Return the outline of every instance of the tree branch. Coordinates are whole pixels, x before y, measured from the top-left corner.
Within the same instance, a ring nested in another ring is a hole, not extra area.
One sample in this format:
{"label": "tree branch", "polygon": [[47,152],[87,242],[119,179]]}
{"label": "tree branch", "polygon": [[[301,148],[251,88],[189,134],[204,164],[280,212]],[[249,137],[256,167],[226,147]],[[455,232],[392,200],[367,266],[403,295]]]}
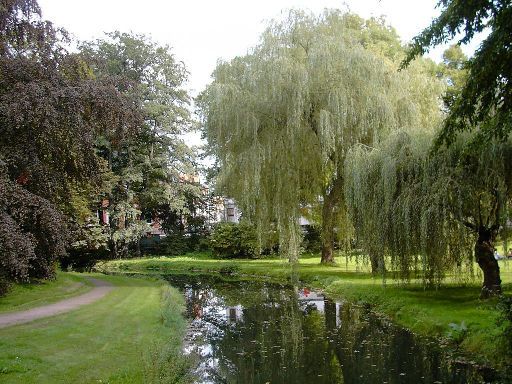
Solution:
{"label": "tree branch", "polygon": [[477,225],[465,220],[461,220],[462,224],[468,228],[476,232],[478,229]]}

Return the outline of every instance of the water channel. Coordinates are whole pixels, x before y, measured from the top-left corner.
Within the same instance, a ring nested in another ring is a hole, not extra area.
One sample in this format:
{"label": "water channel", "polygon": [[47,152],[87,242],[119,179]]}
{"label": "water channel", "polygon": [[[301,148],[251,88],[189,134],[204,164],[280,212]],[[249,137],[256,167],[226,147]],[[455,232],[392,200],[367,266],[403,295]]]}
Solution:
{"label": "water channel", "polygon": [[187,313],[191,323],[185,346],[185,352],[197,357],[197,366],[195,373],[198,384],[216,383],[261,384],[282,384],[393,383],[465,383],[501,382],[493,371],[477,367],[458,361],[437,341],[421,338],[373,313],[369,307],[356,305],[343,301],[333,301],[319,293],[308,289],[253,281],[225,282],[208,277],[168,276],[169,283],[183,290],[186,299]]}

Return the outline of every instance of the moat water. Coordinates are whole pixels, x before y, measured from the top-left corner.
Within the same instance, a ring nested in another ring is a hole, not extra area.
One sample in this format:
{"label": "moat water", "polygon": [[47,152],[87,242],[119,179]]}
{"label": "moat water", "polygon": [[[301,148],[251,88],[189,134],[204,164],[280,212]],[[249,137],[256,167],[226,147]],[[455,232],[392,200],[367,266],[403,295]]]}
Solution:
{"label": "moat water", "polygon": [[279,384],[395,383],[495,383],[502,382],[494,371],[464,362],[454,356],[452,349],[435,340],[419,337],[376,314],[367,306],[356,305],[345,301],[334,301],[309,288],[250,281],[225,282],[209,277],[168,276],[169,283],[183,291],[186,299],[187,315],[191,321],[184,352],[193,356],[197,364],[195,371],[196,383]]}

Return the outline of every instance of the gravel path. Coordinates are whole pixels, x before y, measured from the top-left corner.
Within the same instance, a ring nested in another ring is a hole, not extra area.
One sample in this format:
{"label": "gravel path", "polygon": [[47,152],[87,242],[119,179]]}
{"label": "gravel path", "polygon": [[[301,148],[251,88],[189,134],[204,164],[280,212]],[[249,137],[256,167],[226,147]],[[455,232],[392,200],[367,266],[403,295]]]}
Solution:
{"label": "gravel path", "polygon": [[82,295],[63,300],[55,303],[22,311],[3,314],[0,314],[0,329],[14,325],[30,322],[34,320],[68,312],[84,305],[92,303],[105,296],[113,287],[109,282],[103,280],[92,278],[87,278],[92,282],[95,287],[90,291]]}

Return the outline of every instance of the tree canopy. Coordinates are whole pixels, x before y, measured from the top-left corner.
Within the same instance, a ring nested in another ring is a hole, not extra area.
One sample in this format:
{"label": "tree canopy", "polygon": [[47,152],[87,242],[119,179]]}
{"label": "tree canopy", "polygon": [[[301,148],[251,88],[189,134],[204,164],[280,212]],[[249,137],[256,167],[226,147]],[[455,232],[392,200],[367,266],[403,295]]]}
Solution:
{"label": "tree canopy", "polygon": [[421,124],[427,129],[438,121],[440,83],[432,79],[433,71],[426,61],[414,63],[408,71],[397,72],[398,64],[403,57],[403,51],[395,31],[382,20],[364,20],[354,15],[331,11],[315,16],[292,10],[285,20],[272,22],[262,36],[260,44],[245,56],[219,63],[213,75],[213,81],[199,98],[203,113],[206,137],[220,160],[221,168],[219,183],[226,193],[236,198],[245,216],[262,228],[273,223],[279,228],[281,247],[292,258],[296,257],[300,240],[298,221],[301,207],[322,205],[323,261],[331,261],[335,230],[342,232],[350,226],[343,200],[343,169],[347,151],[355,144],[373,145],[393,130]]}
{"label": "tree canopy", "polygon": [[499,230],[506,224],[511,190],[511,163],[512,147],[510,142],[492,142],[487,144],[482,152],[467,151],[467,143],[473,138],[468,135],[462,136],[449,147],[431,154],[430,150],[434,137],[434,132],[397,132],[376,148],[371,150],[361,147],[354,147],[348,155],[345,169],[346,185],[346,197],[358,236],[367,251],[377,253],[379,257],[390,256],[391,270],[399,271],[399,278],[409,279],[414,271],[419,272],[426,284],[438,285],[448,271],[471,271],[460,276],[470,276],[475,258],[484,273],[483,297],[500,291],[499,267],[494,257],[494,242]]}
{"label": "tree canopy", "polygon": [[508,0],[486,0],[469,2],[458,0],[441,0],[438,4],[442,12],[423,32],[414,38],[403,66],[411,62],[416,56],[424,54],[429,48],[453,39],[462,30],[462,36],[458,41],[459,45],[469,42],[480,32],[488,31],[489,33],[475,53],[469,60],[465,66],[468,72],[467,82],[455,96],[444,125],[436,141],[436,145],[449,144],[455,140],[456,134],[462,131],[477,129],[478,133],[474,140],[480,142],[491,139],[506,140],[512,128],[512,60],[512,3]]}
{"label": "tree canopy", "polygon": [[117,257],[127,254],[128,247],[136,245],[140,239],[149,229],[146,221],[165,217],[171,212],[187,211],[188,195],[200,193],[197,186],[186,182],[181,175],[194,173],[194,152],[186,146],[181,137],[193,124],[188,108],[189,96],[183,87],[188,75],[183,63],[176,60],[169,47],[158,45],[145,36],[117,32],[107,33],[104,39],[81,43],[80,56],[90,63],[92,72],[100,79],[113,79],[119,92],[136,100],[140,106],[142,120],[133,135],[124,138],[116,135],[97,135],[96,148],[107,163],[106,184],[110,186],[95,196],[98,208],[103,198],[107,200],[110,217],[108,249]]}
{"label": "tree canopy", "polygon": [[64,254],[69,236],[63,212],[73,210],[73,197],[79,184],[98,185],[101,181],[97,170],[101,168],[101,159],[96,155],[95,138],[99,135],[126,136],[142,121],[137,101],[119,91],[110,79],[98,79],[91,75],[87,65],[80,57],[65,50],[65,32],[54,28],[52,24],[41,20],[37,3],[29,0],[4,0],[0,8],[0,73],[9,75],[0,77],[0,214],[1,218],[0,251],[4,256],[0,262],[0,275],[8,280],[26,280],[31,277],[53,277],[56,260]]}

